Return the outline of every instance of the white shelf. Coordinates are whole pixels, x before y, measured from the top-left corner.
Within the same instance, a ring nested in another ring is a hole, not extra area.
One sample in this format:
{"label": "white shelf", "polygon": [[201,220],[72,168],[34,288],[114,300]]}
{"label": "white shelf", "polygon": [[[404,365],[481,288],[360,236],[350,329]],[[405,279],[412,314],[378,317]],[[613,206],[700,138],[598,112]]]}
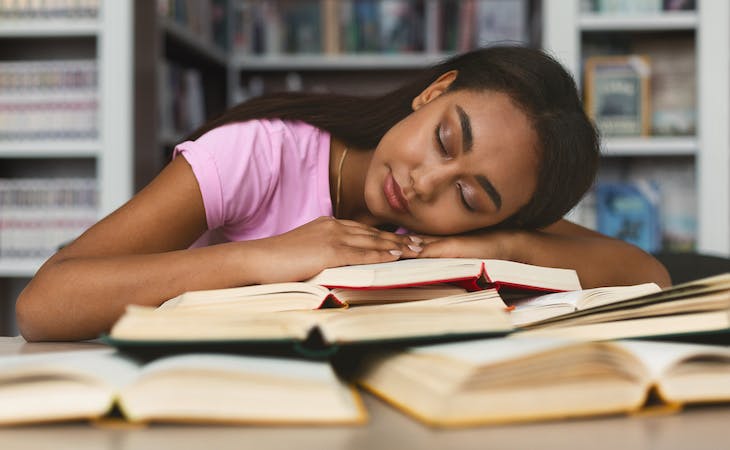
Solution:
{"label": "white shelf", "polygon": [[693,30],[697,28],[698,20],[698,16],[696,12],[692,11],[680,12],[661,13],[638,15],[604,14],[583,13],[579,15],[578,22],[579,28],[583,31],[644,31],[667,30]]}
{"label": "white shelf", "polygon": [[179,41],[196,52],[218,64],[225,66],[228,64],[228,57],[226,52],[215,45],[202,39],[182,25],[168,18],[160,18],[164,32],[173,38]]}
{"label": "white shelf", "polygon": [[95,36],[100,31],[99,20],[92,18],[87,19],[47,19],[0,21],[0,37],[36,37],[40,38],[57,37]]}
{"label": "white shelf", "polygon": [[697,10],[688,12],[671,12],[630,17],[615,15],[584,14],[579,12],[581,0],[543,0],[543,45],[571,71],[580,82],[582,33],[596,31],[628,31],[645,32],[686,30],[694,33],[696,49],[697,97],[697,114],[699,118],[696,137],[663,142],[655,140],[634,142],[608,139],[604,148],[606,155],[646,156],[657,155],[694,155],[693,167],[696,174],[697,248],[698,252],[726,256],[730,255],[730,155],[730,133],[727,126],[730,121],[730,35],[730,2],[723,0],[703,0],[697,3]]}
{"label": "white shelf", "polygon": [[42,141],[0,141],[0,157],[9,158],[65,158],[88,157],[97,157],[100,153],[101,143],[97,141],[60,141],[62,140],[48,141],[44,140]]}
{"label": "white shelf", "polygon": [[696,138],[692,137],[627,137],[623,138],[604,138],[602,148],[602,156],[691,156],[696,154],[698,150],[698,144]]}
{"label": "white shelf", "polygon": [[28,278],[33,277],[38,270],[45,261],[44,259],[6,259],[0,258],[0,277],[7,277]]}
{"label": "white shelf", "polygon": [[452,55],[443,53],[382,54],[368,54],[326,54],[268,55],[264,56],[252,55],[238,55],[233,58],[233,67],[239,70],[328,70],[395,69],[413,69],[422,68],[442,61]]}

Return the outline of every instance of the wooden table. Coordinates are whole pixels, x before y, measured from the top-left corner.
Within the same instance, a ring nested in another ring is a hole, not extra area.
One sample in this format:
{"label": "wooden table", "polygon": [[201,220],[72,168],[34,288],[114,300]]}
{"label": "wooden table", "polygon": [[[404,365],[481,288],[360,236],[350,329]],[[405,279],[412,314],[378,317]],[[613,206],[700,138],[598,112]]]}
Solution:
{"label": "wooden table", "polygon": [[[275,427],[160,425],[139,426],[116,422],[108,422],[99,424],[79,423],[0,428],[0,449],[7,450],[34,448],[86,450],[162,449],[171,448],[178,450],[205,448],[211,450],[253,448],[258,450],[353,449],[516,449],[563,450],[567,449],[596,450],[604,449],[621,450],[643,449],[714,450],[730,449],[730,405],[692,408],[673,414],[647,414],[636,416],[618,416],[604,418],[442,430],[428,428],[384,404],[370,395],[364,394],[364,400],[370,415],[370,423],[364,426],[344,427]],[[93,348],[102,344],[84,343],[25,343],[21,338],[0,337],[0,355]]]}

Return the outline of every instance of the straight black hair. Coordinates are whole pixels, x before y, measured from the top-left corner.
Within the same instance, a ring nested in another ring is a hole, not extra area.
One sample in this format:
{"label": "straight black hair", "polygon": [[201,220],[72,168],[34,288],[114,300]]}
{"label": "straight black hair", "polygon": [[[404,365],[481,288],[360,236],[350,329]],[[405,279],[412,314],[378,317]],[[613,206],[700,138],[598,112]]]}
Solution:
{"label": "straight black hair", "polygon": [[556,222],[572,209],[592,185],[598,168],[599,141],[596,129],[584,112],[574,80],[559,63],[543,51],[520,46],[490,46],[455,56],[421,71],[410,83],[383,95],[370,97],[336,94],[308,93],[277,93],[255,98],[237,105],[195,131],[188,139],[196,139],[208,131],[226,124],[254,119],[274,118],[303,121],[328,132],[351,148],[374,149],[389,129],[412,112],[412,100],[443,74],[453,70],[457,71],[457,77],[447,90],[493,91],[505,93],[528,116],[537,135],[540,160],[536,190],[529,202],[514,215],[499,225],[528,228],[541,228]]}

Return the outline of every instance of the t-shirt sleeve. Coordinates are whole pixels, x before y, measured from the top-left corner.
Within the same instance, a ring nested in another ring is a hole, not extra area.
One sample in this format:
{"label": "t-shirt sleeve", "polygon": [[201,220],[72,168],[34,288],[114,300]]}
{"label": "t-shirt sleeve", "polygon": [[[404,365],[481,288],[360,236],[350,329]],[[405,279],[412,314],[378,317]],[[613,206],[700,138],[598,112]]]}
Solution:
{"label": "t-shirt sleeve", "polygon": [[269,196],[278,176],[279,168],[277,163],[278,159],[273,153],[280,150],[276,134],[272,135],[259,120],[229,124],[213,129],[194,141],[186,141],[176,146],[172,156],[182,155],[190,165],[198,182],[204,204],[208,226],[211,230],[247,220],[256,212]]}

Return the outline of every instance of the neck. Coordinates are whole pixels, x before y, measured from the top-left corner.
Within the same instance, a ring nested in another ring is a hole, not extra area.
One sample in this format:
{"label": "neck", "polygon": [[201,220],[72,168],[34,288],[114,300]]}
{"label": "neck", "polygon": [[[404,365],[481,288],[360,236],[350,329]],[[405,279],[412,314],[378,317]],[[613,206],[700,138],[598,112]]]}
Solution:
{"label": "neck", "polygon": [[378,225],[378,221],[372,215],[367,208],[364,198],[365,179],[372,155],[372,150],[349,148],[340,174],[339,170],[339,163],[345,148],[344,144],[336,138],[332,138],[330,146],[330,158],[329,167],[330,191],[333,202],[333,213],[335,206],[335,200],[337,196],[337,178],[341,177],[340,203],[337,213],[337,218],[357,221],[371,225]]}

